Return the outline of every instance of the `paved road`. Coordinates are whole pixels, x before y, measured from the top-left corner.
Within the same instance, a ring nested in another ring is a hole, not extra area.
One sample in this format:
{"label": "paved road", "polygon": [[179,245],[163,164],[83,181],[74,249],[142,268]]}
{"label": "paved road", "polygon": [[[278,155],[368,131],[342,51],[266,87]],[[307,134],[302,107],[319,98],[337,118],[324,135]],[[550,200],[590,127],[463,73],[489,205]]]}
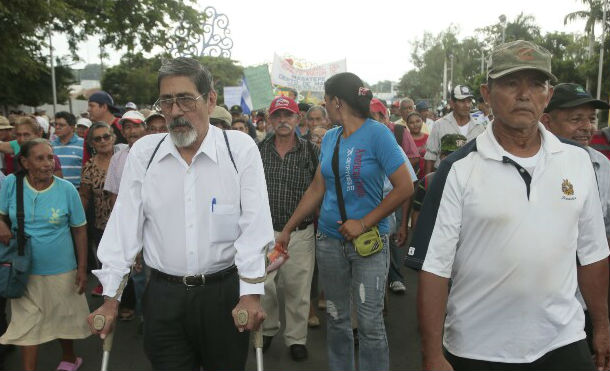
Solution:
{"label": "paved road", "polygon": [[[390,293],[386,326],[390,348],[391,370],[413,370],[420,369],[420,357],[415,308],[416,273],[403,269],[407,283],[407,294],[398,296]],[[327,370],[326,344],[326,334],[323,314],[319,313],[323,325],[316,329],[310,329],[308,339],[309,359],[298,363],[293,361],[280,336],[275,337],[270,349],[264,354],[265,370]],[[151,366],[143,352],[142,337],[137,331],[137,320],[129,322],[122,322],[118,325],[109,365],[109,370],[150,370]],[[101,340],[92,336],[86,339],[75,342],[75,348],[79,356],[83,357],[84,361],[80,371],[99,370],[101,363]],[[39,355],[38,370],[54,370],[60,361],[61,353],[59,343],[55,341],[41,346]],[[19,351],[14,351],[7,356],[6,370],[19,370],[21,366]],[[251,350],[246,370],[255,370],[256,366],[254,353]],[[91,309],[101,305],[103,299],[88,297]],[[90,282],[91,289],[95,282]]]}

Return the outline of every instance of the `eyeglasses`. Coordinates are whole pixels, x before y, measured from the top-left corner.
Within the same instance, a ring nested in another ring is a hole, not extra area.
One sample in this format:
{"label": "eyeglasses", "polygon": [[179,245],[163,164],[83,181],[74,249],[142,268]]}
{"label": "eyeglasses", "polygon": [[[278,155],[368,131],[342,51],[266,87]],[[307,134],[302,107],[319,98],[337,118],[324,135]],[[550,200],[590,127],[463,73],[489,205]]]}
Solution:
{"label": "eyeglasses", "polygon": [[203,94],[197,97],[182,96],[166,99],[158,99],[154,104],[154,108],[159,111],[168,112],[172,110],[174,103],[177,104],[181,111],[185,112],[189,112],[195,110],[197,101],[198,100],[207,96],[207,94]]}
{"label": "eyeglasses", "polygon": [[103,134],[105,135],[93,137],[93,140],[97,143],[101,143],[103,141],[107,141],[113,136],[110,134]]}

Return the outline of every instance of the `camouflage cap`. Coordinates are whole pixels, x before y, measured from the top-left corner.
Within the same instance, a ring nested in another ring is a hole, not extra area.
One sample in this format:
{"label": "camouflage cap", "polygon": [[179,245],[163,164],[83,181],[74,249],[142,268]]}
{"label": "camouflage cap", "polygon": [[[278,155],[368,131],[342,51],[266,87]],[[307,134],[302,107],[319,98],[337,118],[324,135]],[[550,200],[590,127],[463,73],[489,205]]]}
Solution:
{"label": "camouflage cap", "polygon": [[453,152],[455,151],[467,143],[467,138],[460,134],[445,134],[441,139],[441,146],[440,148],[442,153]]}
{"label": "camouflage cap", "polygon": [[551,53],[546,49],[528,41],[520,40],[506,43],[499,46],[492,51],[488,66],[488,78],[495,79],[522,70],[536,70],[541,72],[548,76],[552,82],[556,82],[557,78],[551,73]]}

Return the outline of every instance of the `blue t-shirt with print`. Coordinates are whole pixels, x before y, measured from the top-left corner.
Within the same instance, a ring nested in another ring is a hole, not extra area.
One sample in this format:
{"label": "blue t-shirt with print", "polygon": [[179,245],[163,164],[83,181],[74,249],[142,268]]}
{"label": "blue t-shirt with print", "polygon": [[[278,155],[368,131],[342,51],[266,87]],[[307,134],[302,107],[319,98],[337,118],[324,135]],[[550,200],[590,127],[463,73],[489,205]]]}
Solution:
{"label": "blue t-shirt with print", "polygon": [[[38,191],[31,187],[26,178],[24,180],[24,195],[25,233],[30,239],[32,250],[32,274],[41,275],[48,275],[64,273],[76,269],[76,261],[70,227],[82,226],[86,224],[86,219],[80,198],[76,189],[71,183],[55,176],[53,182],[46,190]],[[0,191],[0,214],[9,216],[14,230],[17,226],[16,211],[16,176],[12,173],[5,180]]]}
{"label": "blue t-shirt with print", "polygon": [[[384,177],[388,177],[407,161],[390,130],[384,125],[371,119],[367,119],[364,124],[347,138],[341,138],[339,153],[339,172],[346,211],[348,219],[361,219],[379,205],[383,197]],[[342,128],[338,127],[327,132],[322,141],[320,159],[321,172],[325,180],[325,194],[321,209],[318,227],[321,232],[338,239],[344,239],[338,231],[341,217],[338,205],[332,163],[333,153],[337,138],[342,132]],[[389,233],[388,221],[384,219],[378,225],[381,234]]]}

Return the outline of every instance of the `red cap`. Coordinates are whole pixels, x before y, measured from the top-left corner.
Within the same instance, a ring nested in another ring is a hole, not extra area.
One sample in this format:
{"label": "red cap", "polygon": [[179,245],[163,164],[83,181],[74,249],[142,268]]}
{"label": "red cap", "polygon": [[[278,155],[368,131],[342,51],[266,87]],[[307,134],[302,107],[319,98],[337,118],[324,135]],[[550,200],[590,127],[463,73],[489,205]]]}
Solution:
{"label": "red cap", "polygon": [[387,117],[387,109],[383,103],[378,99],[376,98],[372,98],[370,102],[370,111],[372,112],[376,112],[380,113],[385,117]]}
{"label": "red cap", "polygon": [[392,104],[392,106],[399,107],[400,105],[400,101],[396,100],[398,101],[394,101]]}
{"label": "red cap", "polygon": [[290,111],[290,112],[298,114],[299,110],[298,104],[294,100],[289,97],[281,96],[277,96],[271,103],[269,110],[269,115],[273,114],[276,111],[281,109]]}

